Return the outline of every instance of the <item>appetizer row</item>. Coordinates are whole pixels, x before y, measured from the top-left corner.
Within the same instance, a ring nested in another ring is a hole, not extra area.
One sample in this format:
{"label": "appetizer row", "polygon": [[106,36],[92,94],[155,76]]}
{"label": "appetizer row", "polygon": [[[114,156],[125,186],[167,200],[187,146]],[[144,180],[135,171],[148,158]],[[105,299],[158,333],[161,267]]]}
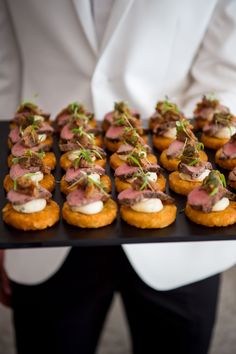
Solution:
{"label": "appetizer row", "polygon": [[[161,228],[170,225],[176,219],[176,207],[172,198],[164,193],[166,181],[157,162],[157,158],[146,143],[147,137],[142,127],[142,123],[138,114],[129,109],[126,103],[121,102],[115,104],[114,110],[106,115],[102,125],[105,132],[104,143],[107,149],[113,153],[110,157],[111,168],[115,170],[115,185],[118,192],[118,201],[121,206],[120,210],[122,218],[128,223],[137,227],[146,228]],[[67,152],[61,156],[60,163],[62,167],[66,172],[61,181],[61,191],[67,195],[67,200],[62,209],[63,218],[72,225],[82,227],[99,227],[110,224],[115,218],[117,213],[117,204],[110,198],[111,182],[104,169],[106,163],[104,150],[97,146],[92,132],[88,132],[91,128],[88,121],[84,127],[82,122],[74,118],[73,123],[77,125],[77,129],[73,124],[71,119],[64,122],[64,126],[59,128],[61,145],[66,135],[62,135],[63,131],[69,131],[73,133],[76,128],[79,134],[76,136],[67,134],[67,144],[68,148]],[[81,140],[84,131],[91,136],[88,140]],[[56,122],[62,117],[58,116]]]}
{"label": "appetizer row", "polygon": [[8,224],[18,229],[29,230],[38,230],[53,226],[59,219],[60,210],[56,202],[52,200],[52,196],[51,192],[55,186],[55,179],[51,172],[56,167],[56,159],[54,153],[50,151],[53,144],[53,134],[54,130],[49,119],[50,115],[40,109],[31,102],[23,102],[18,108],[14,117],[10,124],[10,132],[8,138],[8,145],[11,152],[8,158],[8,164],[10,169],[9,173],[4,180],[4,187],[7,192],[7,198],[8,202],[3,209],[3,220]]}

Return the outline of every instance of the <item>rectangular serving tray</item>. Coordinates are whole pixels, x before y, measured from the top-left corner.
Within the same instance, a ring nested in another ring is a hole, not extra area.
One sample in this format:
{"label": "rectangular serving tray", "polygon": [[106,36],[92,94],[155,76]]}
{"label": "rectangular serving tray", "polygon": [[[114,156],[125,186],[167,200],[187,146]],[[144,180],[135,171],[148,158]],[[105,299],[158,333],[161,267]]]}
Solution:
{"label": "rectangular serving tray", "polygon": [[[193,223],[186,218],[183,210],[185,205],[186,199],[170,191],[167,185],[167,193],[170,193],[175,199],[178,207],[177,218],[174,224],[164,229],[154,230],[149,229],[143,230],[130,226],[121,220],[119,214],[114,224],[98,229],[81,229],[69,225],[60,218],[60,222],[53,227],[42,231],[20,231],[6,225],[0,216],[0,248],[25,248],[48,247],[71,246],[101,246],[116,245],[138,243],[175,242],[206,241],[215,241],[236,240],[236,225],[224,228],[209,228],[200,226]],[[7,138],[9,131],[9,122],[3,120],[0,124],[0,181],[1,185],[0,192],[0,203],[1,211],[6,202],[5,193],[3,187],[3,180],[8,171],[7,162],[7,158],[9,151],[7,144]],[[59,182],[63,172],[59,165],[59,161],[60,153],[57,146],[58,141],[55,136],[53,150],[57,157],[57,167],[54,173],[56,180]],[[53,198],[62,208],[65,198],[61,193],[59,183],[56,183],[56,189],[53,194]],[[210,161],[214,161],[214,153],[207,151]],[[107,173],[112,176],[109,166],[107,166]],[[113,198],[116,196],[113,183]]]}

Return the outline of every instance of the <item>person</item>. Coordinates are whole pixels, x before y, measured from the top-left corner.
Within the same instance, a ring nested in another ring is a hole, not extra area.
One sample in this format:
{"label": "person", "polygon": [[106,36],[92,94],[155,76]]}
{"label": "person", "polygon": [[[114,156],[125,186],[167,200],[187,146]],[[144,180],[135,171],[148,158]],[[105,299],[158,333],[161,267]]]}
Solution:
{"label": "person", "polygon": [[[232,0],[189,1],[131,0],[52,0],[45,2],[33,0],[0,0],[0,103],[2,119],[10,119],[20,100],[39,94],[38,101],[39,105],[55,114],[70,102],[78,100],[94,111],[97,118],[102,119],[104,114],[112,108],[114,101],[125,100],[145,117],[150,116],[157,100],[167,94],[174,99],[188,115],[193,109],[194,105],[204,93],[214,90],[224,103],[236,113],[236,2]],[[219,283],[219,273],[236,263],[236,241],[219,242],[194,242],[126,245],[119,247],[62,248],[6,251],[4,267],[11,282],[11,296],[18,353],[52,353],[81,354],[94,353],[105,317],[115,291],[119,291],[123,299],[131,331],[134,353],[158,353],[205,354],[208,350],[215,316]],[[9,289],[5,295],[9,296]]]}

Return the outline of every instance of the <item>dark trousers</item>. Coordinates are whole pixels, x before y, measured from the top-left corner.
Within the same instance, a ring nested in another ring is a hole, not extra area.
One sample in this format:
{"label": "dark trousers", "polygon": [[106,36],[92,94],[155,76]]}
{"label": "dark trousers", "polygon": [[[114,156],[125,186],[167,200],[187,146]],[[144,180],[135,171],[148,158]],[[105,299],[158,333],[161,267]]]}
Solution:
{"label": "dark trousers", "polygon": [[73,248],[59,271],[47,281],[37,286],[26,286],[13,283],[13,298],[14,320],[18,354],[90,354],[95,352],[96,347],[104,320],[112,300],[115,290],[121,293],[130,327],[133,344],[133,353],[138,354],[206,354],[209,346],[212,330],[214,324],[219,284],[219,275],[215,276],[199,282],[170,291],[155,291],[144,283],[135,273],[121,248],[117,246],[109,247]]}

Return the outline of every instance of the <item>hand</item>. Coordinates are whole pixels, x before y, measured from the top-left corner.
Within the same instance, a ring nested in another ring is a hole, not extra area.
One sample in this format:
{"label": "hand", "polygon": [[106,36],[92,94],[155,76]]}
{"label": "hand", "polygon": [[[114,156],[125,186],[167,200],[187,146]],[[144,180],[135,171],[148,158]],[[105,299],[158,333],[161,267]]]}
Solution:
{"label": "hand", "polygon": [[0,250],[0,303],[1,303],[6,306],[10,307],[11,305],[11,291],[10,282],[5,271],[4,266],[4,250]]}

